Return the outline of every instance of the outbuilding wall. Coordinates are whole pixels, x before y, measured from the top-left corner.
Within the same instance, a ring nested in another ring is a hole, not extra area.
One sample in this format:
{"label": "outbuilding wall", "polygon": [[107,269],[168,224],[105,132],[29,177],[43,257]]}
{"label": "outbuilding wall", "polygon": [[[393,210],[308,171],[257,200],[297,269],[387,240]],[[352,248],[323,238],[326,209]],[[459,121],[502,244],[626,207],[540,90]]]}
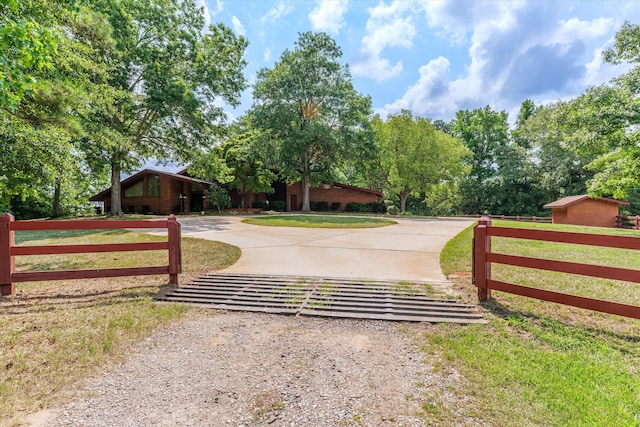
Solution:
{"label": "outbuilding wall", "polygon": [[604,227],[616,227],[616,217],[619,211],[619,205],[615,203],[591,199],[586,199],[564,208],[556,208],[552,210],[552,219],[554,224],[569,224]]}

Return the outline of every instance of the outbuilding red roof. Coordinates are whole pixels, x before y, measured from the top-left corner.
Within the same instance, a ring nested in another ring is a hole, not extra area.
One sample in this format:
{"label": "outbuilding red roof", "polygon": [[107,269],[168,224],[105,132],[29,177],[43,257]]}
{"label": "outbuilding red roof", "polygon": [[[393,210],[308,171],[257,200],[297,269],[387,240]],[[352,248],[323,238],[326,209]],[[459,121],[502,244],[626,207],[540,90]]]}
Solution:
{"label": "outbuilding red roof", "polygon": [[576,196],[571,196],[565,197],[550,203],[543,206],[544,209],[564,208],[585,200],[590,199],[610,203],[621,205],[629,205],[630,203],[628,202],[610,198],[594,198],[587,195],[578,195]]}

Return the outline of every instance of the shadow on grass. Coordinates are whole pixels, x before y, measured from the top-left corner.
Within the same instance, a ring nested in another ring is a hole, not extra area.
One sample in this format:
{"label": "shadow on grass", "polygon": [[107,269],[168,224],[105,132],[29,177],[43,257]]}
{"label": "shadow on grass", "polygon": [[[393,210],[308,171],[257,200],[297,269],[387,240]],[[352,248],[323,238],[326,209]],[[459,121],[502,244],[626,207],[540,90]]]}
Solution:
{"label": "shadow on grass", "polygon": [[[488,301],[478,304],[495,316],[511,324],[520,326],[525,329],[531,329],[532,324],[533,325],[550,330],[556,330],[559,328],[563,328],[566,334],[585,336],[594,340],[600,340],[605,339],[610,342],[611,346],[621,353],[640,356],[640,348],[632,348],[624,347],[623,343],[635,345],[640,343],[640,335],[630,331],[627,333],[599,327],[590,326],[584,323],[576,324],[570,322],[550,315],[538,314],[527,311],[512,309],[492,298]],[[611,343],[611,339],[618,341],[619,344]]]}
{"label": "shadow on grass", "polygon": [[112,306],[118,305],[141,299],[152,301],[156,299],[159,294],[172,286],[166,284],[153,286],[144,285],[119,289],[80,293],[62,293],[47,295],[33,295],[10,297],[0,297],[0,306],[5,315],[19,315],[40,313],[44,311],[65,310],[71,310]]}
{"label": "shadow on grass", "polygon": [[46,230],[24,231],[15,231],[15,240],[16,246],[27,242],[34,241],[56,239],[61,239],[86,236],[87,235],[119,235],[128,233],[129,231],[125,229],[111,229],[103,230],[90,229],[86,230]]}

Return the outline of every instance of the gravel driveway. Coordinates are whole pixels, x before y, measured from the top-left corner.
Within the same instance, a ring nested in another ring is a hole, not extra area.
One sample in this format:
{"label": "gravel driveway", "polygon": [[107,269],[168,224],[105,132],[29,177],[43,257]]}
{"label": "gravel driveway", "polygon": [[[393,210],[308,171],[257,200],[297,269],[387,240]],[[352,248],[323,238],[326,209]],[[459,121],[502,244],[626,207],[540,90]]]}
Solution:
{"label": "gravel driveway", "polygon": [[60,426],[245,426],[263,425],[284,426],[422,426],[426,423],[416,415],[434,387],[442,387],[451,380],[430,372],[430,367],[409,336],[424,326],[389,322],[286,317],[276,315],[229,312],[195,317],[165,329],[140,344],[127,362],[87,385],[84,397],[49,414],[39,425]]}
{"label": "gravel driveway", "polygon": [[[446,386],[457,379],[455,371],[445,375],[432,369],[424,354],[418,351],[414,332],[431,327],[427,325],[375,321],[302,318],[255,313],[221,312],[193,310],[187,319],[170,326],[139,344],[124,364],[88,383],[79,398],[65,407],[41,413],[32,418],[33,425],[52,426],[231,426],[267,425],[282,426],[421,426],[426,424],[417,414],[437,388],[439,397],[446,396]],[[263,241],[256,238],[259,234],[235,218],[183,220],[183,234],[239,244],[244,254],[235,271],[260,268],[261,257],[270,252],[277,267],[295,270],[300,264],[309,266],[322,251],[343,253],[342,249],[358,260],[350,270],[327,270],[332,262],[324,262],[308,271],[346,276],[349,272],[363,278],[387,271],[392,277],[400,271],[425,281],[424,265],[407,268],[398,255],[410,256],[431,268],[432,280],[443,279],[437,262],[439,251],[449,238],[468,225],[469,221],[423,222],[401,220],[399,225],[371,231],[264,229]],[[376,264],[377,259],[387,260],[381,266]]]}

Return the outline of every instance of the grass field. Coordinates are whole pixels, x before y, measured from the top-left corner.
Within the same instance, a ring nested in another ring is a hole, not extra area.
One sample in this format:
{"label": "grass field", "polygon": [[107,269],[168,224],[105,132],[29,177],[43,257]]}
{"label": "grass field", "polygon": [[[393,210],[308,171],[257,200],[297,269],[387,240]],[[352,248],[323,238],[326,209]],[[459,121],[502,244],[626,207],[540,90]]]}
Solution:
{"label": "grass field", "polygon": [[313,215],[283,215],[281,216],[274,216],[256,217],[244,219],[242,222],[254,225],[285,227],[322,228],[373,228],[386,226],[396,224],[396,221],[387,219],[341,216]]}
{"label": "grass field", "polygon": [[[167,284],[168,276],[146,276],[70,281],[40,282],[17,284],[17,296],[0,298],[0,425],[14,425],[24,415],[69,399],[82,383],[99,369],[122,359],[130,346],[164,325],[186,315],[187,311],[182,305],[157,303],[152,300]],[[54,256],[16,257],[16,270],[36,270],[100,268],[167,264],[167,251],[152,251]],[[75,231],[50,231],[16,232],[16,243],[20,245],[138,242],[165,240],[167,238],[119,230],[98,231]],[[183,262],[182,282],[198,274],[233,264],[241,256],[238,248],[217,242],[182,238]]]}
{"label": "grass field", "polygon": [[[483,305],[491,324],[461,328],[445,324],[430,329],[420,337],[423,350],[430,360],[435,360],[436,369],[452,377],[451,386],[435,392],[433,404],[424,405],[425,417],[432,424],[535,425],[546,426],[585,425],[640,426],[640,325],[639,321],[549,303],[494,291],[494,300]],[[593,294],[619,301],[637,304],[640,285],[619,284],[608,281],[578,277],[560,277],[536,270],[525,271],[494,265],[492,276],[515,283],[533,285],[570,293]],[[553,243],[517,241],[512,239],[495,238],[493,251],[556,259],[566,259],[612,266],[640,267],[640,255],[605,248],[587,249]],[[450,242],[440,256],[444,274],[471,272],[471,229],[467,229]],[[638,231],[631,231],[495,221],[496,226],[530,227],[571,231],[630,235],[640,237]],[[467,274],[457,274],[459,284],[470,301],[475,301],[475,291]]]}

